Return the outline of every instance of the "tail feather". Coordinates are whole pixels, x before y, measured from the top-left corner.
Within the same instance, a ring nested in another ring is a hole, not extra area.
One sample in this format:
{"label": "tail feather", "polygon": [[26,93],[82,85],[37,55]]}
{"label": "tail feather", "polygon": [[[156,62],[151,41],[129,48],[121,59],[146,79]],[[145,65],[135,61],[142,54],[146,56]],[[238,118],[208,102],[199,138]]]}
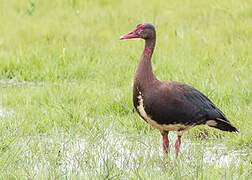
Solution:
{"label": "tail feather", "polygon": [[219,129],[224,131],[235,132],[239,132],[229,121],[218,118],[217,118],[213,120],[208,120],[206,123],[208,126]]}

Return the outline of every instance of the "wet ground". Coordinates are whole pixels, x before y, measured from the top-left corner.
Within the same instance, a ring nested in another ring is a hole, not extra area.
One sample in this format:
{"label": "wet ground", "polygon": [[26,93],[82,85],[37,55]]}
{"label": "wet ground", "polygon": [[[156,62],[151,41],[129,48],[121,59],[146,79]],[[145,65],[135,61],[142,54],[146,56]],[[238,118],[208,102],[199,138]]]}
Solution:
{"label": "wet ground", "polygon": [[[155,159],[158,161],[164,159],[161,143],[161,136],[156,133],[148,136],[135,134],[131,136],[126,133],[124,134],[110,130],[112,129],[103,129],[102,131],[88,132],[78,135],[68,134],[63,131],[56,130],[51,134],[39,134],[36,136],[24,136],[16,137],[16,141],[13,141],[15,147],[19,149],[18,155],[20,160],[23,165],[34,172],[39,172],[44,167],[60,167],[58,170],[68,173],[76,172],[82,174],[87,171],[102,171],[106,167],[112,167],[121,170],[131,171],[138,168],[140,166],[144,167],[150,159]],[[183,137],[181,148],[180,159],[183,159],[185,163],[190,164],[190,161],[195,161],[200,160],[205,164],[213,165],[217,167],[225,167],[238,165],[241,160],[252,156],[252,150],[250,153],[245,149],[233,149],[223,144],[212,142],[211,143],[206,140],[193,142]],[[0,80],[0,86],[5,87],[23,85],[42,85],[45,83],[39,82],[26,82],[6,81]],[[173,143],[175,143],[176,135],[172,133],[170,133],[169,137],[171,141],[171,146],[168,160],[173,161],[175,160]],[[13,110],[2,105],[0,100],[0,118],[13,114]],[[155,165],[154,167],[157,171],[161,171],[161,166]]]}
{"label": "wet ground", "polygon": [[[130,172],[134,169],[140,167],[148,166],[148,161],[154,159],[158,161],[164,159],[164,158],[161,146],[161,138],[159,142],[155,143],[157,140],[155,136],[143,137],[127,137],[120,134],[112,133],[110,129],[107,129],[103,135],[94,135],[93,137],[82,135],[75,135],[74,137],[68,134],[58,132],[50,137],[47,135],[43,135],[31,137],[24,137],[18,144],[26,147],[20,155],[23,156],[24,164],[26,164],[27,168],[33,168],[33,170],[39,172],[42,167],[49,165],[52,163],[61,170],[67,173],[71,173],[73,172],[82,174],[88,171],[104,171],[105,167],[110,166],[117,169]],[[238,165],[242,158],[246,158],[252,155],[245,150],[235,150],[227,147],[222,144],[211,144],[204,142],[195,143],[184,139],[181,149],[181,153],[179,158],[183,159],[186,164],[190,165],[191,161],[200,161],[204,164],[214,165],[217,167],[228,167],[231,165]],[[169,155],[171,157],[168,161],[175,161],[173,148],[172,146]],[[154,164],[155,171],[161,171],[162,167]],[[37,151],[31,151],[35,148],[30,149],[35,143]],[[175,135],[170,140],[175,142]],[[48,156],[50,153],[50,159]]]}

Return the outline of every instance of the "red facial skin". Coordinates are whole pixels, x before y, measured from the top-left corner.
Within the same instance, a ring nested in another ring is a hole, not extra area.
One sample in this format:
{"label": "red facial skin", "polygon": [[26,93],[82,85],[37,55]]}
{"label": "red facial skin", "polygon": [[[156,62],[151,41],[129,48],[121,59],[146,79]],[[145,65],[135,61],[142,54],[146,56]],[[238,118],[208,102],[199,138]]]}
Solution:
{"label": "red facial skin", "polygon": [[125,39],[140,38],[139,32],[140,32],[145,25],[146,24],[138,24],[140,25],[136,25],[138,26],[132,31],[120,37],[121,41],[123,39]]}
{"label": "red facial skin", "polygon": [[[120,37],[121,40],[124,39],[140,38],[141,38],[139,34],[139,33],[145,25],[146,24],[138,24],[134,30]],[[144,50],[144,54],[147,56],[150,56],[151,52],[151,48],[150,47],[146,47],[145,52]]]}

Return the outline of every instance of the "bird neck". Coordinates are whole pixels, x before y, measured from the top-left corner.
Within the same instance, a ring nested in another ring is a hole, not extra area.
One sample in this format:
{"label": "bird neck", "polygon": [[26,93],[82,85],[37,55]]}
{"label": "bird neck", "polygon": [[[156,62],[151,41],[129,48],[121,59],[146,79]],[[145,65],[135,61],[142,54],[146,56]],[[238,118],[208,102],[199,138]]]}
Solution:
{"label": "bird neck", "polygon": [[155,47],[155,43],[156,39],[154,38],[150,39],[146,39],[145,42],[145,47],[139,62],[136,72],[135,81],[135,83],[139,83],[143,85],[147,84],[151,82],[156,79],[153,72],[152,67],[151,58]]}

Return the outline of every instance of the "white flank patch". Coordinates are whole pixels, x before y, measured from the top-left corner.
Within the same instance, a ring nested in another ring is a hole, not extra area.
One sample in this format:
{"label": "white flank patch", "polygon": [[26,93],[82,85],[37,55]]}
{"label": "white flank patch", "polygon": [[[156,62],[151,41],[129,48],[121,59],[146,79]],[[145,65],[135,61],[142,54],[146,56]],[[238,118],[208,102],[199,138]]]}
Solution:
{"label": "white flank patch", "polygon": [[216,121],[212,120],[208,120],[206,123],[206,125],[211,126],[212,126],[212,127],[217,125]]}
{"label": "white flank patch", "polygon": [[177,133],[178,135],[182,135],[183,133],[183,131],[179,131],[180,129],[187,130],[193,127],[194,126],[188,126],[181,124],[176,124],[164,125],[166,124],[161,125],[159,124],[155,121],[151,119],[152,118],[148,116],[144,109],[143,103],[143,99],[141,95],[141,92],[140,95],[138,97],[139,102],[139,106],[137,108],[140,114],[149,124],[158,129],[161,131],[178,131]]}

